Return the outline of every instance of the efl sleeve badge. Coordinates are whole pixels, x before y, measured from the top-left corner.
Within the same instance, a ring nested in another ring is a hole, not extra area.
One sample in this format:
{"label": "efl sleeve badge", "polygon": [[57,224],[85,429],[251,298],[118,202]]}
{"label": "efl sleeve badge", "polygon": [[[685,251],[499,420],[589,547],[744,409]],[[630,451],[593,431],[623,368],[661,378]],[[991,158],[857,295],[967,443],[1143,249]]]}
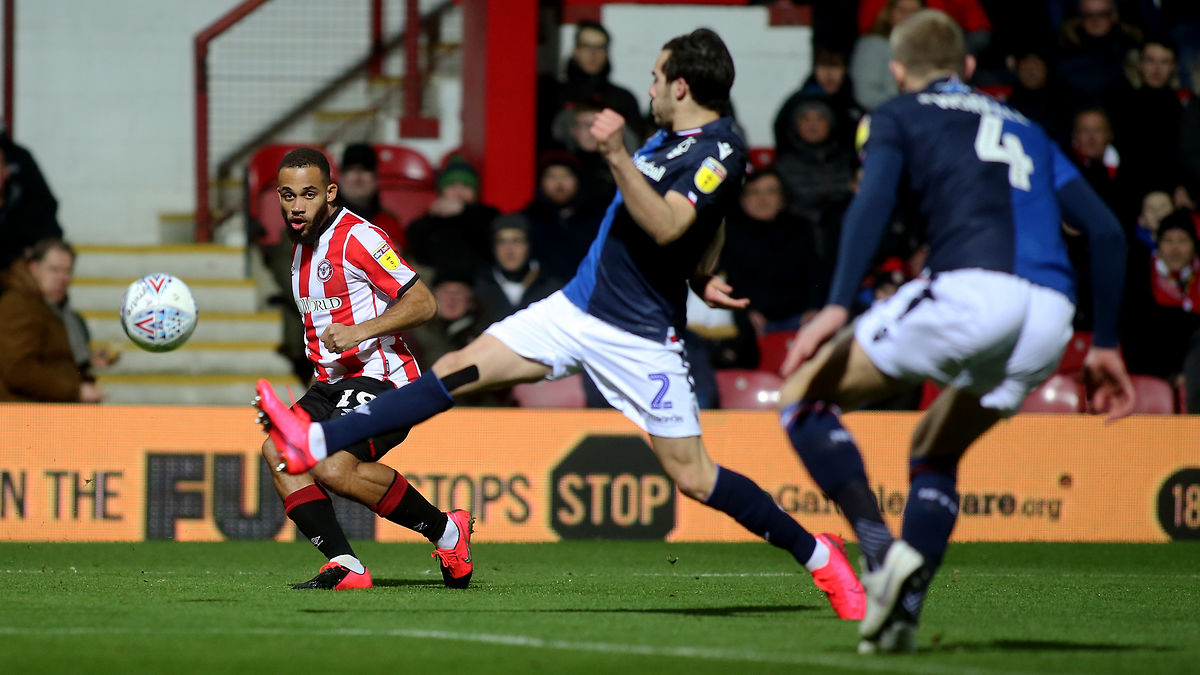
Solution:
{"label": "efl sleeve badge", "polygon": [[694,177],[694,182],[697,189],[704,194],[711,194],[723,181],[726,178],[727,172],[724,166],[716,159],[712,157],[706,157],[702,162]]}
{"label": "efl sleeve badge", "polygon": [[372,256],[380,265],[389,270],[398,270],[400,263],[397,255],[387,242],[383,242],[373,251]]}

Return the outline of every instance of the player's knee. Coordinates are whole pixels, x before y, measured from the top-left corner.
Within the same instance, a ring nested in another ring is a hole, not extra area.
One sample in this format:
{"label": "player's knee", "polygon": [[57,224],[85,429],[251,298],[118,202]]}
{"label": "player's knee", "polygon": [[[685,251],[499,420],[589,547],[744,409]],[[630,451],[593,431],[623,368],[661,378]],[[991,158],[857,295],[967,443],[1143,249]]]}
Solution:
{"label": "player's knee", "polygon": [[[340,495],[345,495],[349,492],[354,466],[357,462],[350,453],[340,452],[316,464],[310,471],[317,482],[329,490]],[[354,461],[347,461],[347,457]]]}

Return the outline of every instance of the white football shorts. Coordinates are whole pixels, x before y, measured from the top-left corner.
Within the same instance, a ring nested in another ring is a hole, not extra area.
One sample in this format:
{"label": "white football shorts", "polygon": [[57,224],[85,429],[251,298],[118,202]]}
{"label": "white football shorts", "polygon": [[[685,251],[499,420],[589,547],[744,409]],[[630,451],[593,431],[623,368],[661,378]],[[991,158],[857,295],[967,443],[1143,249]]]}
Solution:
{"label": "white football shorts", "polygon": [[964,269],[936,274],[932,279],[919,278],[904,284],[894,296],[874,306],[856,323],[855,337],[877,369],[894,378],[910,382],[931,379],[942,385],[949,384],[979,396],[982,406],[1010,416],[1018,410],[1028,394],[1054,373],[1073,331],[1074,304],[1063,294],[1011,274],[977,269]]}
{"label": "white football shorts", "polygon": [[699,410],[681,340],[676,339],[661,343],[629,333],[584,312],[559,291],[490,326],[486,331],[522,357],[543,363],[553,369],[547,379],[556,380],[585,369],[609,403],[649,434],[664,437],[700,436]]}

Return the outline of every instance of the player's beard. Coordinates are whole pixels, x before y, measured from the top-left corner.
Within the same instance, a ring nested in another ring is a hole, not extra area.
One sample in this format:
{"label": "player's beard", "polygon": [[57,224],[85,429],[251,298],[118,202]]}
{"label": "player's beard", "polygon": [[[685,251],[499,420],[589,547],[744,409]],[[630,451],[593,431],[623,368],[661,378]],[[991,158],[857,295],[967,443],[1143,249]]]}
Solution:
{"label": "player's beard", "polygon": [[290,221],[286,222],[286,231],[289,238],[294,244],[311,247],[316,244],[324,230],[325,221],[329,218],[330,213],[330,209],[326,208],[317,213],[311,225],[306,225],[304,229],[300,230],[296,230],[291,227]]}

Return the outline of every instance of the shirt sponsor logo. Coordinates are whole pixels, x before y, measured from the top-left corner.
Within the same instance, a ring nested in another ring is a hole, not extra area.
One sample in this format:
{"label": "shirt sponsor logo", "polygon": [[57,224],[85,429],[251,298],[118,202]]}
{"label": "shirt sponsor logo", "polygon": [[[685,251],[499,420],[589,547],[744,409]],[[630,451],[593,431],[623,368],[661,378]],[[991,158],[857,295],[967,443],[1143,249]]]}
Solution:
{"label": "shirt sponsor logo", "polygon": [[697,189],[704,194],[711,194],[723,181],[727,174],[725,167],[716,159],[712,157],[706,157],[697,171],[694,177],[694,182]]}
{"label": "shirt sponsor logo", "polygon": [[325,282],[329,281],[333,274],[333,267],[331,263],[328,259],[322,259],[318,265],[317,270],[317,274],[318,278],[321,282]]}
{"label": "shirt sponsor logo", "polygon": [[380,263],[385,269],[394,270],[398,269],[400,262],[398,257],[388,243],[384,242],[378,246],[372,254],[372,257]]}
{"label": "shirt sponsor logo", "polygon": [[718,149],[719,159],[722,160],[726,159],[733,152],[732,148],[730,144],[725,142],[718,142]]}
{"label": "shirt sponsor logo", "polygon": [[635,160],[635,165],[638,170],[648,177],[656,182],[661,181],[666,172],[666,168],[658,165],[642,156],[638,156]]}
{"label": "shirt sponsor logo", "polygon": [[342,300],[340,297],[324,298],[317,298],[303,297],[298,300],[297,304],[299,311],[303,314],[311,314],[320,311],[332,311],[342,306]]}
{"label": "shirt sponsor logo", "polygon": [[696,144],[696,139],[693,137],[687,137],[666,155],[666,159],[675,159],[688,151],[692,145]]}

